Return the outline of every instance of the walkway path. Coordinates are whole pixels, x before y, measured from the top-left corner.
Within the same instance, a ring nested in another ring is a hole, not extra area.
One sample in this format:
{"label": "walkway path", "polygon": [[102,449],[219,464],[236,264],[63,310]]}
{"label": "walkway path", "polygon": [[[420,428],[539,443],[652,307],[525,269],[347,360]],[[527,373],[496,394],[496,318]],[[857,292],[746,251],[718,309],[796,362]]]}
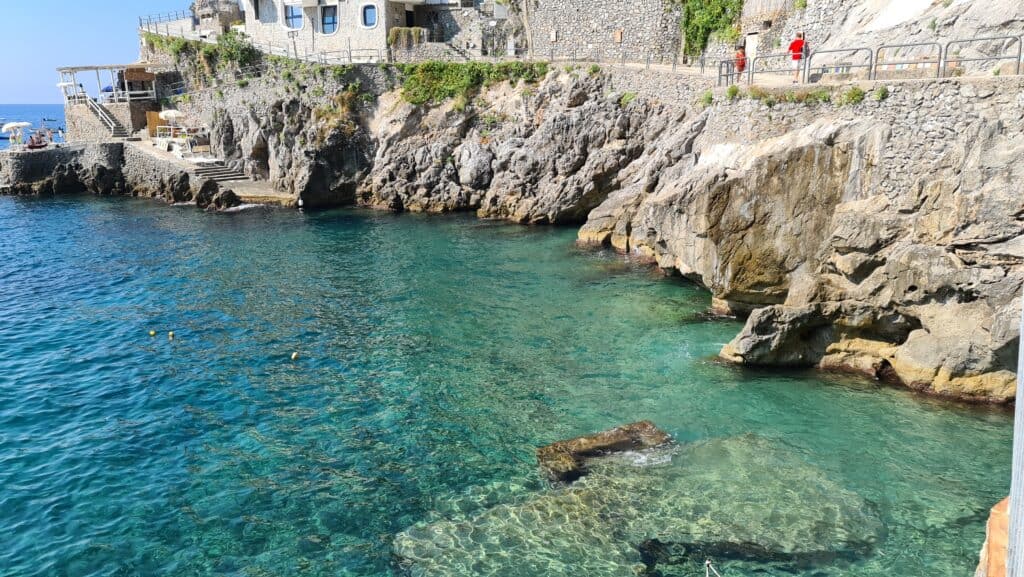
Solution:
{"label": "walkway path", "polygon": [[[276,190],[269,182],[263,181],[239,180],[228,180],[220,183],[223,188],[232,190],[244,204],[262,204],[292,208],[296,206],[297,197],[292,194]],[[126,145],[135,147],[139,151],[151,156],[162,162],[176,167],[191,174],[195,177],[200,178],[195,172],[199,165],[180,158],[169,152],[158,150],[151,141],[144,140],[136,142],[125,142]]]}

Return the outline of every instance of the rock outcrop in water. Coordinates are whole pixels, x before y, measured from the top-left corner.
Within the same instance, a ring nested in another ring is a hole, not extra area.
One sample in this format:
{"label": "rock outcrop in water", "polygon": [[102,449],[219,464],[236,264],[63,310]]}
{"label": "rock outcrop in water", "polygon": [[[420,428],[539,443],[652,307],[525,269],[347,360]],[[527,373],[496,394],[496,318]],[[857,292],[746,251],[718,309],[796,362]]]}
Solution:
{"label": "rock outcrop in water", "polygon": [[649,421],[640,421],[599,433],[553,443],[537,450],[537,458],[542,469],[553,482],[573,482],[587,473],[586,464],[588,459],[629,451],[646,450],[665,445],[671,442],[671,437]]}
{"label": "rock outcrop in water", "polygon": [[619,453],[589,461],[589,474],[567,487],[557,488],[518,503],[500,505],[474,515],[412,527],[395,538],[394,549],[399,569],[416,577],[575,575],[628,577],[700,572],[708,555],[719,561],[750,561],[782,571],[823,566],[834,567],[869,556],[886,533],[873,508],[859,496],[830,481],[826,475],[775,443],[751,435],[638,452]]}

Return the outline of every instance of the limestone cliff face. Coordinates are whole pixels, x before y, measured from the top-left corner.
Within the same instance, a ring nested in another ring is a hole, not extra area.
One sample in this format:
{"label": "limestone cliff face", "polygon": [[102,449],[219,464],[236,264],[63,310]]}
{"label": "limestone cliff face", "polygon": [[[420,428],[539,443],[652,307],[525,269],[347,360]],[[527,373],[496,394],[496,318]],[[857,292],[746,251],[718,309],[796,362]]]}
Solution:
{"label": "limestone cliff face", "polygon": [[[771,110],[745,103],[722,106],[674,133],[675,142],[652,145],[632,169],[637,177],[594,211],[579,233],[583,242],[609,245],[653,260],[709,287],[720,310],[750,316],[742,333],[722,351],[723,358],[750,365],[812,366],[854,371],[940,395],[975,401],[1002,401],[1013,397],[1024,255],[1017,249],[1022,241],[1024,204],[1019,194],[1022,165],[1020,82],[1015,80],[992,88],[941,82],[899,88],[887,102],[845,107],[799,105]],[[774,117],[776,125],[756,137],[757,127],[737,130],[727,123],[751,113]]]}
{"label": "limestone cliff face", "polygon": [[889,96],[851,105],[792,103],[771,105],[744,98],[703,108],[691,102],[672,106],[616,92],[614,77],[558,71],[536,86],[501,84],[488,89],[462,110],[450,103],[416,108],[391,91],[356,108],[352,125],[330,124],[302,94],[272,100],[267,106],[217,106],[213,116],[215,147],[254,173],[303,198],[307,206],[354,204],[383,209],[430,212],[475,211],[481,216],[522,222],[580,224],[581,243],[610,246],[706,285],[718,311],[748,317],[744,331],[721,352],[725,359],[752,365],[812,366],[857,372],[940,395],[976,401],[999,402],[1013,398],[1019,296],[1024,278],[1024,203],[1018,189],[1024,173],[1024,83],[1017,79],[911,82],[890,87]]}

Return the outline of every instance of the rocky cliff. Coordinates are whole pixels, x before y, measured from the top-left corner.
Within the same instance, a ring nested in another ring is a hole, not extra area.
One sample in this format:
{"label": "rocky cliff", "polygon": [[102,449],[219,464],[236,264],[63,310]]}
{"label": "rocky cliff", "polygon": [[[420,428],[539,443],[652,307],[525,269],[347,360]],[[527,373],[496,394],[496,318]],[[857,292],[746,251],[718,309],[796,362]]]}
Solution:
{"label": "rocky cliff", "polygon": [[720,93],[709,106],[617,91],[628,71],[556,70],[538,84],[499,82],[481,90],[471,101],[412,106],[394,89],[351,104],[342,120],[323,114],[303,93],[289,94],[257,106],[233,105],[232,97],[204,103],[219,151],[302,198],[306,206],[354,203],[374,208],[429,212],[476,211],[480,216],[529,223],[578,224],[583,244],[613,247],[707,286],[716,311],[748,318],[744,330],[721,352],[724,359],[750,365],[809,366],[851,371],[944,396],[981,402],[1001,402],[1012,398],[1024,255],[1024,203],[1016,192],[1024,169],[1024,82],[1011,78],[904,82],[861,94],[842,86],[830,93],[756,92],[731,99]]}

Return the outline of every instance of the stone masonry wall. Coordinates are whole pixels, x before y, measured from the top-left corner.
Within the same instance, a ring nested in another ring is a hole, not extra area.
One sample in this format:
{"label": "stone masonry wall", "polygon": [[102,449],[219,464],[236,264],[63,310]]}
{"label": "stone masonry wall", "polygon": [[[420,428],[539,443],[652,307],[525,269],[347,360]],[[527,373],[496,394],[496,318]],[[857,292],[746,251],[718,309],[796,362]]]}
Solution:
{"label": "stone masonry wall", "polygon": [[[639,61],[647,54],[670,56],[679,52],[680,42],[679,11],[668,9],[664,0],[640,0],[629,2],[618,0],[543,0],[530,8],[528,17],[534,58],[549,58],[553,53],[556,58],[570,58],[574,53],[581,58],[593,58],[598,56],[603,60],[618,60],[626,51],[628,60]],[[621,43],[616,40],[616,31],[622,30]]]}
{"label": "stone masonry wall", "polygon": [[84,104],[65,104],[66,134],[67,141],[73,143],[86,143],[101,142],[109,139],[111,135],[110,129],[98,119],[88,105]]}
{"label": "stone masonry wall", "polygon": [[[962,153],[965,142],[961,135],[978,123],[997,123],[1004,132],[1024,139],[1024,77],[996,77],[966,81],[948,79],[866,84],[867,96],[859,105],[823,104],[790,104],[782,102],[787,91],[775,91],[779,102],[770,107],[762,101],[740,98],[732,102],[727,101],[724,90],[716,89],[715,105],[704,131],[696,143],[696,149],[702,150],[717,144],[746,143],[777,137],[826,117],[841,122],[872,120],[889,127],[890,133],[879,165],[875,168],[871,179],[878,194],[893,194],[918,188],[922,180],[943,167],[950,154]],[[883,100],[877,100],[875,89],[885,85],[889,95]],[[838,87],[832,97],[835,102],[846,87]]]}

